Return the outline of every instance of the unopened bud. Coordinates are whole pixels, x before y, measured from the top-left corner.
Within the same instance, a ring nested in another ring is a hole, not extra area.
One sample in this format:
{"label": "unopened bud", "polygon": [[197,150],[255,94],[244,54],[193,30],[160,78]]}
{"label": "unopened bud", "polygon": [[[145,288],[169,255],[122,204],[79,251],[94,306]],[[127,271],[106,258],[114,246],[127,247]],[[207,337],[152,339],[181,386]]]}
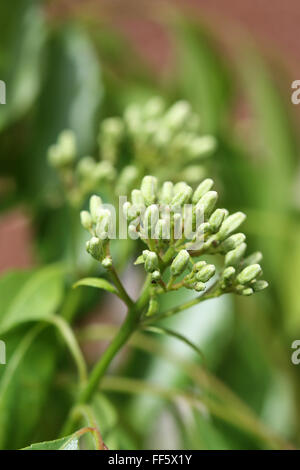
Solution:
{"label": "unopened bud", "polygon": [[108,268],[112,266],[112,260],[110,256],[105,257],[102,261],[102,263],[101,261],[103,267]]}
{"label": "unopened bud", "polygon": [[258,264],[254,264],[244,268],[241,272],[237,277],[237,281],[241,284],[246,284],[250,282],[259,276],[262,272],[261,266]]}
{"label": "unopened bud", "polygon": [[103,243],[100,239],[96,237],[92,237],[86,244],[86,248],[89,254],[97,260],[100,261],[103,257]]}
{"label": "unopened bud", "polygon": [[97,222],[99,213],[100,209],[101,211],[102,201],[100,197],[96,195],[92,195],[90,199],[89,208],[90,206],[90,212],[93,222]]}
{"label": "unopened bud", "polygon": [[171,205],[177,207],[177,206],[181,206],[188,202],[189,202],[190,198],[192,194],[192,188],[184,182],[180,182],[175,185],[174,190],[174,195],[171,202]]}
{"label": "unopened bud", "polygon": [[92,227],[92,218],[89,212],[87,211],[81,211],[80,214],[81,223],[84,228],[88,230],[90,230]]}
{"label": "unopened bud", "polygon": [[143,227],[145,234],[148,238],[152,238],[155,233],[155,228],[159,218],[159,210],[157,206],[158,205],[153,204],[149,206],[148,206],[145,212],[143,220]]}
{"label": "unopened bud", "polygon": [[193,195],[192,201],[195,205],[201,198],[201,197],[211,189],[214,183],[212,179],[207,178],[199,184]]}
{"label": "unopened bud", "polygon": [[204,216],[205,218],[210,216],[214,208],[218,198],[218,196],[217,192],[213,191],[209,191],[205,194],[204,194],[198,202],[197,205],[198,206],[203,208]]}
{"label": "unopened bud", "polygon": [[173,196],[173,183],[169,181],[168,181],[163,184],[161,193],[160,202],[163,204],[170,204],[172,200]]}
{"label": "unopened bud", "polygon": [[237,212],[227,217],[222,224],[220,229],[218,233],[218,238],[221,242],[223,240],[233,233],[244,221],[246,217],[246,215],[245,214],[241,212]]}
{"label": "unopened bud", "polygon": [[206,282],[214,276],[216,270],[214,265],[210,264],[207,264],[207,265],[203,267],[197,272],[195,276],[197,280],[197,281]]}
{"label": "unopened bud", "polygon": [[148,250],[144,250],[143,252],[143,256],[144,260],[145,270],[150,273],[158,269],[158,258],[156,253]]}
{"label": "unopened bud", "polygon": [[246,246],[247,247],[245,243],[242,243],[236,248],[235,249],[228,252],[225,257],[225,266],[232,266],[236,267],[240,262],[246,250]]}
{"label": "unopened bud", "polygon": [[141,186],[141,192],[144,198],[146,206],[147,205],[148,206],[153,205],[156,199],[157,184],[157,180],[155,177],[151,176],[145,176],[142,181]]}
{"label": "unopened bud", "polygon": [[193,288],[198,292],[204,291],[205,289],[205,284],[202,282],[198,282],[194,284]]}
{"label": "unopened bud", "polygon": [[242,263],[246,266],[249,266],[253,264],[257,264],[261,262],[263,257],[261,252],[258,251],[253,253],[244,259],[244,263]]}
{"label": "unopened bud", "polygon": [[243,233],[239,233],[232,235],[226,239],[221,243],[219,247],[221,252],[226,253],[234,249],[238,246],[245,241],[246,237]]}
{"label": "unopened bud", "polygon": [[181,250],[178,254],[173,261],[171,265],[171,272],[173,276],[177,276],[181,274],[186,268],[188,264],[190,257],[189,253],[185,250]]}
{"label": "unopened bud", "polygon": [[213,232],[216,233],[219,229],[226,215],[226,210],[224,209],[216,209],[210,217],[209,222]]}
{"label": "unopened bud", "polygon": [[264,280],[259,280],[252,283],[251,282],[251,286],[255,292],[263,290],[268,287],[268,282]]}
{"label": "unopened bud", "polygon": [[215,151],[216,147],[216,141],[215,137],[211,136],[196,136],[196,137],[192,139],[188,146],[187,151],[190,158],[201,158],[206,157]]}

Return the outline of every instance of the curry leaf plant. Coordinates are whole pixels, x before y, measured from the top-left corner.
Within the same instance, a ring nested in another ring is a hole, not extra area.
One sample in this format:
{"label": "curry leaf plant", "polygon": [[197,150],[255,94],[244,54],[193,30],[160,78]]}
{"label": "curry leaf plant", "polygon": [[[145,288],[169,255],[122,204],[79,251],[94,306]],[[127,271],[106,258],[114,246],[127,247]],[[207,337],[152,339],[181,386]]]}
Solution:
{"label": "curry leaf plant", "polygon": [[[91,400],[113,358],[137,329],[144,329],[197,303],[229,293],[248,296],[267,287],[267,282],[261,279],[262,271],[260,264],[262,256],[259,251],[246,256],[246,235],[238,231],[246,216],[241,212],[230,214],[225,208],[216,208],[218,193],[212,189],[214,180],[204,179],[194,191],[185,181],[174,184],[169,180],[159,185],[155,176],[145,176],[139,189],[133,189],[131,193],[131,201],[124,202],[122,210],[128,223],[128,235],[145,245],[134,264],[143,266],[146,274],[146,279],[137,300],[133,300],[126,291],[115,268],[110,251],[110,230],[113,223],[112,214],[99,196],[93,195],[90,200],[89,211],[81,211],[81,221],[84,228],[88,230],[91,236],[86,245],[87,252],[106,269],[114,285],[92,278],[80,280],[76,285],[88,285],[105,289],[119,296],[127,306],[128,312],[125,320],[119,331],[94,367],[78,398],[78,404],[82,404]],[[188,289],[196,293],[191,300],[167,311],[160,311],[158,298],[166,293],[181,289]],[[65,428],[66,433],[72,432],[72,414]],[[207,255],[214,255],[216,260],[215,265],[206,261]]]}
{"label": "curry leaf plant", "polygon": [[[154,97],[142,104],[131,104],[126,108],[122,117],[112,117],[102,120],[99,130],[98,139],[98,148],[95,156],[83,156],[78,159],[78,152],[75,133],[70,130],[63,130],[58,137],[57,142],[50,147],[48,153],[48,159],[51,166],[57,169],[64,186],[66,196],[74,207],[80,207],[86,196],[94,191],[98,191],[101,185],[106,185],[118,194],[127,194],[135,185],[139,183],[144,175],[157,170],[156,176],[162,181],[167,177],[177,181],[179,174],[189,183],[193,184],[204,176],[206,170],[203,164],[214,152],[217,146],[216,139],[213,135],[203,135],[201,131],[201,123],[198,115],[193,112],[189,103],[185,101],[179,101],[168,107],[162,98]],[[127,165],[123,164],[125,154]]]}

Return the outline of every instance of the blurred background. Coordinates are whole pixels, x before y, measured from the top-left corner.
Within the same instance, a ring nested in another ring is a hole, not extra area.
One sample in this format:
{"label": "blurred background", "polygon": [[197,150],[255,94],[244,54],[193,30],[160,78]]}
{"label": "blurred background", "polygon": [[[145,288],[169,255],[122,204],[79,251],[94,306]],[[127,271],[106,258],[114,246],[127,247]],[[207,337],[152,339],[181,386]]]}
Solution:
{"label": "blurred background", "polygon": [[[173,339],[148,337],[149,343],[135,345],[124,352],[112,369],[120,380],[108,380],[95,406],[101,431],[108,447],[126,449],[243,449],[295,447],[300,446],[300,365],[291,364],[292,342],[300,337],[300,184],[299,145],[300,107],[291,103],[291,82],[300,78],[299,2],[238,1],[166,0],[54,0],[50,1],[18,0],[0,3],[0,79],[6,83],[6,105],[0,105],[0,270],[3,277],[19,272],[12,295],[16,295],[27,274],[59,261],[67,260],[71,244],[67,209],[59,201],[59,181],[47,162],[47,150],[64,128],[76,131],[80,155],[96,154],[99,123],[103,118],[121,115],[130,102],[143,103],[152,96],[161,96],[170,104],[179,99],[187,99],[200,118],[202,131],[217,137],[217,152],[203,166],[205,173],[216,180],[222,205],[231,211],[242,210],[248,215],[243,228],[248,237],[250,250],[260,250],[264,253],[263,269],[270,286],[266,291],[249,298],[227,296],[193,308],[168,323],[195,342],[204,351],[205,367],[190,349]],[[70,398],[64,387],[70,368],[56,354],[54,365],[49,359],[40,378],[40,365],[27,376],[24,367],[10,400],[20,400],[18,408],[13,406],[9,414],[22,429],[16,433],[11,424],[1,442],[2,448],[19,448],[35,440],[54,439],[67,411]],[[84,298],[76,299],[76,326],[88,361],[92,365],[103,349],[103,343],[125,312],[108,296],[84,290]],[[139,287],[139,273],[129,267],[135,254],[132,246],[121,264],[129,290],[134,293]],[[30,404],[36,409],[29,421],[21,407]],[[200,387],[204,396],[197,401],[193,392]],[[123,246],[121,240],[114,251],[121,256]],[[53,347],[48,347],[43,354],[53,357]],[[11,350],[17,339],[9,337],[7,341]],[[89,324],[107,325],[91,331]],[[78,245],[78,253],[83,251],[83,239]]]}

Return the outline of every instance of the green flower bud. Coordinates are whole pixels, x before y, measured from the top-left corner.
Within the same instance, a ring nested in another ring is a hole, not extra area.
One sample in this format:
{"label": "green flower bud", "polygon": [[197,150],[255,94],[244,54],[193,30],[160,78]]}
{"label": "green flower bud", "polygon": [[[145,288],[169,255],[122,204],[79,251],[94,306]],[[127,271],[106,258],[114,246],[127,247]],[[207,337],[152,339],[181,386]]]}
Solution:
{"label": "green flower bud", "polygon": [[182,176],[184,180],[190,183],[195,183],[202,179],[203,179],[204,175],[205,175],[205,171],[204,167],[197,165],[189,165],[183,169],[182,172]]}
{"label": "green flower bud", "polygon": [[192,188],[184,182],[180,182],[175,185],[174,190],[174,195],[172,201],[171,200],[171,205],[175,207],[185,205],[183,204],[188,203],[192,194]]}
{"label": "green flower bud", "polygon": [[156,199],[157,184],[157,180],[155,177],[151,176],[145,176],[142,181],[141,186],[141,191],[145,201],[145,204],[148,206],[153,205]]}
{"label": "green flower bud", "polygon": [[100,239],[96,237],[92,237],[86,244],[86,248],[88,253],[98,261],[100,261],[103,257],[103,243]]}
{"label": "green flower bud", "polygon": [[149,206],[148,206],[144,214],[143,223],[143,229],[145,233],[145,235],[149,238],[155,236],[155,228],[159,218],[159,210],[157,206],[158,205],[153,204]]}
{"label": "green flower bud", "polygon": [[88,156],[81,158],[77,165],[76,170],[79,175],[83,177],[88,178],[92,175],[95,169],[96,164],[95,160],[91,157],[89,156]]}
{"label": "green flower bud", "polygon": [[261,266],[258,264],[253,264],[243,269],[237,277],[237,281],[241,284],[246,284],[250,282],[259,276],[262,272]]}
{"label": "green flower bud", "polygon": [[156,239],[165,240],[170,238],[170,232],[168,224],[166,220],[162,219],[159,219],[157,223],[155,229],[155,237]]}
{"label": "green flower bud", "polygon": [[98,221],[96,227],[96,233],[97,237],[103,240],[107,238],[110,226],[112,222],[111,214],[109,210],[107,209],[101,209],[98,213]]}
{"label": "green flower bud", "polygon": [[229,216],[224,220],[218,233],[218,239],[221,241],[225,239],[235,231],[244,221],[246,217],[246,215],[240,211]]}
{"label": "green flower bud", "polygon": [[160,97],[154,97],[150,99],[149,99],[145,105],[143,110],[143,114],[146,119],[155,118],[161,116],[164,111],[165,107],[165,103],[163,99]]}
{"label": "green flower bud", "polygon": [[203,267],[197,272],[195,276],[197,281],[206,282],[213,277],[216,271],[216,270],[215,266],[211,264],[207,264],[207,265]]}
{"label": "green flower bud", "polygon": [[186,268],[188,264],[190,257],[189,253],[185,250],[181,250],[177,255],[173,261],[171,265],[171,273],[173,276],[177,276],[181,274]]}
{"label": "green flower bud", "polygon": [[268,282],[264,280],[259,280],[252,283],[251,282],[251,286],[255,292],[257,292],[263,290],[268,287]]}
{"label": "green flower bud", "polygon": [[253,290],[253,289],[249,287],[250,288],[246,288],[242,290],[242,295],[247,296],[248,296],[252,295],[254,291]]}
{"label": "green flower bud", "polygon": [[235,276],[236,271],[234,267],[230,266],[226,268],[225,268],[223,272],[222,277],[225,281],[232,281]]}
{"label": "green flower bud", "polygon": [[90,176],[92,177],[97,181],[106,180],[113,181],[115,177],[116,173],[115,169],[109,161],[103,161],[98,163],[97,163],[94,168],[94,173]]}
{"label": "green flower bud", "polygon": [[195,191],[193,195],[192,201],[195,205],[201,198],[201,197],[211,189],[214,183],[213,180],[208,178],[201,182]]}
{"label": "green flower bud", "polygon": [[218,231],[226,215],[226,210],[224,209],[216,209],[210,217],[209,222],[214,233]]}
{"label": "green flower bud", "polygon": [[138,208],[140,208],[144,206],[145,204],[144,198],[142,194],[141,190],[134,189],[131,193],[131,198],[133,205],[134,205]]}
{"label": "green flower bud", "polygon": [[108,268],[112,266],[112,260],[110,256],[108,256],[104,258],[101,263],[104,268]]}
{"label": "green flower bud", "polygon": [[95,195],[91,196],[89,205],[91,217],[92,217],[93,222],[97,222],[99,214],[99,212],[101,209],[102,205],[102,201],[100,197]]}
{"label": "green flower bud", "polygon": [[245,258],[244,261],[243,265],[245,266],[249,266],[253,264],[257,264],[261,262],[263,257],[261,252],[259,252],[257,251]]}
{"label": "green flower bud", "polygon": [[76,152],[76,140],[75,133],[71,130],[66,130],[62,131],[58,138],[58,145],[61,157],[61,161],[62,165],[66,165],[71,163],[75,160]]}
{"label": "green flower bud", "polygon": [[159,266],[157,254],[154,252],[148,250],[144,250],[143,253],[144,263],[146,272],[152,273],[153,272],[158,269],[158,264]]}
{"label": "green flower bud", "polygon": [[206,267],[206,262],[204,261],[200,261],[196,262],[193,266],[193,271],[198,271],[204,267],[205,265]]}
{"label": "green flower bud", "polygon": [[211,136],[195,136],[189,143],[187,150],[188,154],[190,158],[202,158],[206,157],[214,152],[216,148],[216,141],[215,137]]}
{"label": "green flower bud", "polygon": [[92,228],[92,224],[93,224],[92,218],[89,212],[87,211],[81,211],[80,214],[81,223],[84,228],[88,230],[89,230]]}
{"label": "green flower bud", "polygon": [[238,246],[245,241],[246,237],[243,233],[239,233],[232,235],[226,239],[220,244],[219,248],[221,252],[226,253],[234,249]]}
{"label": "green flower bud", "polygon": [[137,228],[135,224],[129,224],[128,228],[128,232],[129,236],[132,240],[136,240],[140,238],[140,232],[137,231]]}
{"label": "green flower bud", "polygon": [[193,287],[195,291],[196,290],[198,292],[204,291],[205,289],[205,284],[202,282],[199,282],[195,283]]}
{"label": "green flower bud", "polygon": [[228,252],[225,257],[225,266],[232,266],[236,267],[240,262],[246,250],[246,246],[247,247],[245,243],[242,243],[236,248],[235,249]]}
{"label": "green flower bud", "polygon": [[163,184],[160,198],[160,202],[163,204],[170,204],[172,200],[173,196],[173,183],[168,181]]}
{"label": "green flower bud", "polygon": [[159,270],[156,270],[151,273],[151,278],[153,281],[157,281],[161,279],[161,274]]}
{"label": "green flower bud", "polygon": [[209,191],[201,197],[197,204],[198,207],[202,207],[204,212],[204,216],[205,218],[209,217],[213,210],[217,201],[218,197],[218,196],[217,192],[213,191]]}
{"label": "green flower bud", "polygon": [[177,102],[174,105],[173,104],[165,115],[165,121],[167,125],[170,129],[174,130],[178,129],[184,125],[186,121],[191,115],[191,108],[188,102],[182,100]]}
{"label": "green flower bud", "polygon": [[122,119],[117,117],[111,117],[113,118],[108,118],[104,119],[100,125],[100,129],[101,137],[107,139],[108,139],[112,142],[118,142],[122,138],[124,130],[124,125]]}
{"label": "green flower bud", "polygon": [[116,193],[122,195],[126,195],[128,192],[132,187],[137,180],[138,178],[138,170],[136,166],[132,165],[127,165],[129,166],[124,167],[120,174],[118,182],[117,181]]}

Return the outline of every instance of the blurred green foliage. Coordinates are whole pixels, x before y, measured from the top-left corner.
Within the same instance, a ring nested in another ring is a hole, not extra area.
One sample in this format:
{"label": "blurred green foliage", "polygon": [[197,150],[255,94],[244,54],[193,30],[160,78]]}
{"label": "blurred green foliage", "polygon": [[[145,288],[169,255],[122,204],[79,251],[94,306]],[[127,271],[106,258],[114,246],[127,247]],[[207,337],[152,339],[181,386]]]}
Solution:
{"label": "blurred green foliage", "polygon": [[[61,130],[68,127],[76,132],[81,154],[94,154],[100,118],[121,114],[130,101],[143,102],[154,94],[162,95],[169,103],[175,98],[188,99],[200,117],[204,132],[215,134],[219,149],[209,170],[218,182],[224,205],[231,211],[241,209],[248,214],[245,230],[250,236],[250,248],[263,250],[265,276],[271,286],[267,291],[250,299],[216,299],[193,308],[166,323],[195,342],[205,355],[205,366],[190,349],[173,338],[148,336],[136,339],[131,351],[116,368],[115,375],[107,377],[102,391],[92,405],[98,426],[109,448],[144,448],[163,447],[222,449],[285,447],[287,440],[297,447],[300,443],[299,368],[291,363],[291,342],[300,337],[300,298],[298,290],[300,258],[300,215],[293,191],[297,182],[297,168],[299,164],[299,144],[284,100],[273,77],[274,73],[254,48],[244,44],[234,69],[223,58],[212,37],[200,24],[184,19],[168,24],[168,31],[174,41],[174,68],[166,79],[151,71],[121,34],[110,27],[82,18],[59,20],[47,16],[43,2],[22,0],[17,2],[2,2],[0,8],[0,78],[7,83],[7,104],[0,107],[0,176],[11,183],[3,193],[0,207],[3,212],[21,204],[26,204],[36,235],[34,242],[38,263],[35,270],[5,273],[0,282],[0,335],[7,345],[7,366],[0,366],[0,447],[12,449],[57,437],[71,402],[76,379],[74,367],[56,330],[43,322],[47,316],[60,315],[70,321],[88,314],[95,305],[104,300],[104,295],[82,289],[83,295],[69,290],[70,283],[77,278],[77,272],[94,273],[95,268],[81,259],[83,240],[78,214],[71,213],[66,204],[58,205],[56,195],[60,190],[56,176],[46,162],[46,152]],[[242,136],[238,133],[234,111],[241,87],[251,116],[248,133]],[[90,331],[88,326],[80,334],[81,344],[112,337],[109,328]],[[133,249],[120,240],[114,248],[124,269]],[[71,269],[72,242],[69,229],[72,223],[79,234],[75,248],[76,271]],[[64,270],[54,262],[64,262]]]}

